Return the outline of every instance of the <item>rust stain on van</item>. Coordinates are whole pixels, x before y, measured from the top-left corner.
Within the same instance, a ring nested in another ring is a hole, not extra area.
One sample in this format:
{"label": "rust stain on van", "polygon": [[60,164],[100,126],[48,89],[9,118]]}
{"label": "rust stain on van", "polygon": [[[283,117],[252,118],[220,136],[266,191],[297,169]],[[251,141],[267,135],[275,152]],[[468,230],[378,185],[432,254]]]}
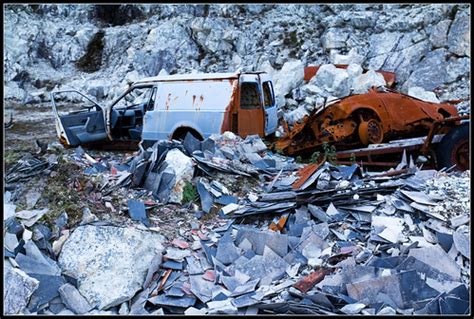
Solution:
{"label": "rust stain on van", "polygon": [[239,100],[237,98],[238,94],[239,82],[238,80],[233,80],[229,82],[232,87],[232,92],[229,103],[226,107],[224,113],[223,121],[221,127],[221,134],[225,132],[226,131],[232,131],[233,133],[237,133],[237,128],[233,129],[234,128],[232,127],[237,125],[237,123],[233,123],[234,120],[232,118],[233,114],[237,112],[237,103],[235,103]]}
{"label": "rust stain on van", "polygon": [[193,102],[192,100],[192,103],[193,109],[195,105],[196,95],[193,95],[192,98]]}
{"label": "rust stain on van", "polygon": [[170,92],[167,96],[167,98],[165,102],[165,107],[168,112],[170,105],[170,100],[171,94]]}

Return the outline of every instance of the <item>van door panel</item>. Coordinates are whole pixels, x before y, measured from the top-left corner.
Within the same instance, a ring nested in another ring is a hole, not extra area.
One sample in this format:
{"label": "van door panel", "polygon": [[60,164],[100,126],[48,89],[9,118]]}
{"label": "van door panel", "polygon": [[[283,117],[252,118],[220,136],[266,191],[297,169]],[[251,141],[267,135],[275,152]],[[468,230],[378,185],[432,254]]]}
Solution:
{"label": "van door panel", "polygon": [[[83,94],[75,90],[65,90],[51,93],[51,99],[56,120],[58,133],[62,141],[67,142],[68,145],[74,147],[82,144],[107,140],[107,135],[105,127],[103,108],[94,101]],[[60,115],[58,111],[54,95],[66,93],[71,94],[79,94],[94,105],[91,105],[64,115]],[[68,141],[63,140],[64,134]]]}
{"label": "van door panel", "polygon": [[242,82],[240,88],[240,101],[238,111],[238,135],[244,138],[249,135],[257,134],[264,137],[264,112],[262,107],[261,94],[258,82],[252,82]]}
{"label": "van door panel", "polygon": [[278,119],[276,101],[274,94],[272,83],[271,81],[264,81],[262,84],[262,89],[264,105],[265,115],[265,136],[273,133],[276,131],[278,123]]}

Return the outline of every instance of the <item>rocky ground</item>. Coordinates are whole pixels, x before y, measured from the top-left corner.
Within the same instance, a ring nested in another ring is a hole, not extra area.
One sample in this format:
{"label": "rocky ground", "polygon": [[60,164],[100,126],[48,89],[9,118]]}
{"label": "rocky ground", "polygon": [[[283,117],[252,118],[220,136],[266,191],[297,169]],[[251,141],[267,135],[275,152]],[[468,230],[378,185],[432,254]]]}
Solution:
{"label": "rocky ground", "polygon": [[300,163],[269,151],[259,138],[253,137],[242,140],[229,132],[200,142],[189,136],[181,143],[162,142],[143,152],[110,152],[78,148],[65,150],[57,141],[50,113],[41,106],[25,115],[13,105],[6,109],[15,113],[13,126],[6,131],[7,143],[4,203],[4,279],[4,309],[7,314],[238,314],[300,313],[313,314],[464,314],[469,312],[470,262],[470,173],[421,171],[411,164],[401,163],[399,172],[391,177],[360,170],[358,166],[335,166],[328,163]]}

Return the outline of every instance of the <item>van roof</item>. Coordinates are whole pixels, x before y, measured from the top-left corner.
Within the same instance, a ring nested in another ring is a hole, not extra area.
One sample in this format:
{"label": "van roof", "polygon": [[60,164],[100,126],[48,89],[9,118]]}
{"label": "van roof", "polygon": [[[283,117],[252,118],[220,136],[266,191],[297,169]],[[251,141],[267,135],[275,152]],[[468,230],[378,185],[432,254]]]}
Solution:
{"label": "van roof", "polygon": [[237,78],[240,73],[197,73],[193,74],[183,74],[167,75],[151,77],[146,78],[136,81],[135,83],[153,82],[164,81],[170,81],[189,80],[193,80],[216,79],[220,79]]}
{"label": "van roof", "polygon": [[134,84],[154,82],[165,81],[170,81],[193,80],[202,80],[223,79],[234,79],[238,78],[240,74],[254,74],[265,73],[263,72],[242,72],[244,73],[236,72],[232,72],[234,73],[228,72],[230,73],[205,73],[183,74],[179,74],[158,76],[145,78],[134,82]]}

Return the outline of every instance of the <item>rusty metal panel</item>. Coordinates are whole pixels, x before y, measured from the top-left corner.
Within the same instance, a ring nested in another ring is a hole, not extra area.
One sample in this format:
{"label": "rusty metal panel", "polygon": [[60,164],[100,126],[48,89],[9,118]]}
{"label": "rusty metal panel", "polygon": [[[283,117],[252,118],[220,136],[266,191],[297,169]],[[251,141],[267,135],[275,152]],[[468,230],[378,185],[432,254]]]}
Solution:
{"label": "rusty metal panel", "polygon": [[[238,135],[244,138],[249,135],[257,134],[264,137],[264,124],[265,126],[264,117],[263,102],[259,93],[261,88],[258,79],[257,75],[246,74],[241,76],[240,81],[240,86],[238,99],[239,105],[237,119],[238,117]],[[250,88],[252,86],[258,86],[258,90],[253,92]],[[245,88],[247,84],[249,88]]]}

